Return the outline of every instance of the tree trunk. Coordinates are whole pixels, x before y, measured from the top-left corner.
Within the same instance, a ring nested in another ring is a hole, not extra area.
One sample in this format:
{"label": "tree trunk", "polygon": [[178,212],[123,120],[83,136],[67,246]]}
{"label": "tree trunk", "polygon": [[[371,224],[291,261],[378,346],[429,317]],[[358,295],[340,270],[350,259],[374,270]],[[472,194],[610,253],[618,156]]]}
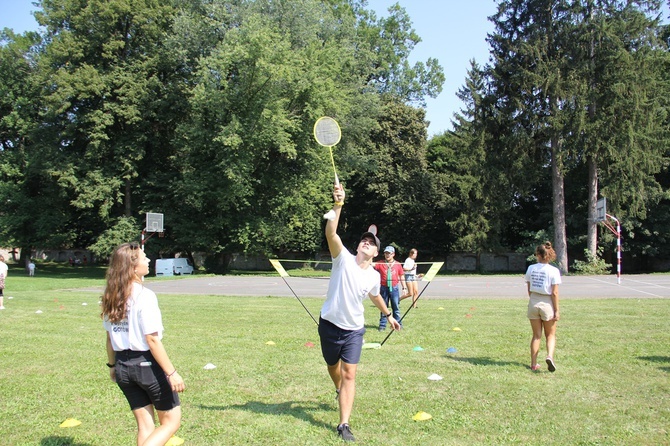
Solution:
{"label": "tree trunk", "polygon": [[597,231],[596,212],[598,196],[598,180],[597,163],[595,155],[588,157],[587,163],[588,165],[588,202],[587,225],[587,249],[595,258],[597,251]]}
{"label": "tree trunk", "polygon": [[[587,232],[587,251],[595,258],[597,251],[597,231],[596,212],[598,196],[598,183],[597,156],[594,154],[587,157],[588,175]],[[588,4],[586,21],[589,23],[590,35],[589,58],[589,89],[592,91],[596,89],[595,80],[595,39],[591,24],[593,22],[594,6],[591,0]],[[589,104],[588,109],[589,121],[595,123],[596,105],[593,99]]]}
{"label": "tree trunk", "polygon": [[132,210],[131,187],[131,183],[130,179],[126,179],[125,181],[125,185],[124,190],[125,188],[124,200],[125,216],[130,217],[132,216]]}
{"label": "tree trunk", "polygon": [[558,267],[562,274],[566,274],[568,270],[567,240],[566,231],[565,201],[564,182],[564,177],[560,155],[560,144],[558,140],[558,136],[552,136],[551,141],[551,149],[552,157],[551,161],[552,175],[553,214],[554,232],[554,246],[557,256]]}

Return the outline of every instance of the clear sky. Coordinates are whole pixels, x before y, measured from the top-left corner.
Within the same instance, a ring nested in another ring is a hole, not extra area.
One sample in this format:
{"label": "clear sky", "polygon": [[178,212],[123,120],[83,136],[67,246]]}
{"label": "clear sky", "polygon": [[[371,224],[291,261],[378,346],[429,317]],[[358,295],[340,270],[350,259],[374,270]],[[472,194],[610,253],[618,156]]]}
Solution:
{"label": "clear sky", "polygon": [[[489,50],[485,37],[494,29],[488,17],[494,14],[497,8],[495,0],[368,0],[368,9],[374,10],[380,18],[388,16],[388,8],[398,2],[407,12],[413,23],[413,27],[422,40],[414,49],[410,57],[410,62],[421,61],[425,62],[429,57],[437,58],[443,68],[446,79],[441,93],[436,99],[428,98],[426,110],[430,136],[452,129],[451,121],[454,113],[459,112],[462,105],[455,95],[457,91],[464,83],[470,60],[474,58],[481,66],[488,62]],[[28,30],[36,29],[37,25],[30,12],[36,9],[32,4],[32,0],[0,0],[0,28],[8,27],[19,33]],[[668,4],[666,0],[664,17],[667,24],[668,15]]]}
{"label": "clear sky", "polygon": [[397,3],[406,10],[412,21],[413,28],[422,40],[414,49],[410,56],[410,62],[425,61],[431,57],[436,58],[444,70],[445,80],[442,91],[435,99],[427,97],[427,119],[430,123],[429,128],[429,136],[452,129],[451,121],[454,113],[459,112],[462,104],[455,94],[463,85],[472,59],[482,66],[488,62],[489,48],[486,39],[488,33],[493,31],[493,24],[487,19],[497,11],[495,0],[368,0],[368,9],[374,10],[379,17],[388,17],[388,7]]}

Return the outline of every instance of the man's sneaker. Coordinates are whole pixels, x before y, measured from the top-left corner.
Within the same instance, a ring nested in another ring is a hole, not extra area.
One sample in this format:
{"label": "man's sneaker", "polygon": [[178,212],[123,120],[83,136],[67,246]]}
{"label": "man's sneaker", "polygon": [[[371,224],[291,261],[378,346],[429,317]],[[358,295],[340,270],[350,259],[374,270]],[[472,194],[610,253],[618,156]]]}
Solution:
{"label": "man's sneaker", "polygon": [[345,423],[340,425],[337,428],[338,436],[339,436],[345,441],[352,442],[356,441],[352,433],[348,424],[346,423]]}

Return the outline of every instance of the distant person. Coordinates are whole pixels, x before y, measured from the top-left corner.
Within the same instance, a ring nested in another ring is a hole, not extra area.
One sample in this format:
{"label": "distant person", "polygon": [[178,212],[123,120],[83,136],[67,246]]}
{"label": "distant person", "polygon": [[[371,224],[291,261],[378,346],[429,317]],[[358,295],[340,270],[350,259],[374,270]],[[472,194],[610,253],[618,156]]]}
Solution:
{"label": "distant person", "polygon": [[[149,260],[136,243],[130,244],[126,243],[119,246],[112,255],[106,275],[106,285],[102,298],[102,309],[103,325],[107,332],[106,342],[107,360],[111,378],[124,393],[138,426],[137,445],[165,445],[181,425],[181,409],[178,393],[185,389],[184,381],[171,362],[161,341],[163,331],[162,318],[155,293],[143,286],[142,279],[149,271]],[[155,426],[154,408],[158,415],[159,427]]]}
{"label": "distant person", "polygon": [[4,296],[5,280],[7,276],[8,272],[8,267],[6,263],[5,264],[5,259],[3,255],[0,255],[0,310],[5,310],[4,303]]}
{"label": "distant person", "polygon": [[407,285],[408,293],[401,296],[401,300],[412,296],[412,307],[416,309],[416,303],[419,294],[418,289],[418,281],[420,277],[417,274],[417,268],[416,259],[418,255],[417,249],[413,248],[409,250],[409,254],[404,263],[403,268],[405,276],[405,280]]}
{"label": "distant person", "polygon": [[83,262],[84,266],[86,266],[88,261],[87,257],[85,254],[83,257]]}
{"label": "distant person", "polygon": [[34,260],[30,260],[28,267],[29,276],[31,276],[31,277],[35,275],[35,271],[36,267],[34,262],[32,261]]}
{"label": "distant person", "polygon": [[323,357],[327,365],[328,372],[338,394],[339,413],[338,436],[345,441],[356,441],[348,425],[354,402],[357,365],[360,359],[365,330],[364,309],[363,301],[367,296],[377,308],[388,317],[389,324],[397,331],[401,327],[389,311],[380,294],[380,276],[372,266],[372,261],[380,249],[380,242],[374,233],[368,231],[362,235],[358,244],[356,255],[351,254],[344,246],[337,232],[338,223],[345,197],[345,193],[341,185],[335,185],[333,194],[335,218],[326,222],[325,234],[332,259],[332,269],[325,301],[321,309],[318,329]]}
{"label": "distant person", "polygon": [[69,262],[69,264],[72,268],[74,265],[74,261],[73,257],[70,256],[68,260]]}
{"label": "distant person", "polygon": [[527,315],[532,328],[532,337],[530,345],[531,361],[531,370],[535,371],[540,368],[537,361],[543,330],[546,340],[547,355],[546,360],[548,370],[553,373],[556,369],[554,359],[556,339],[556,324],[560,317],[559,312],[559,286],[562,282],[559,269],[549,264],[557,258],[551,242],[547,242],[536,247],[535,254],[538,263],[529,266],[525,275],[529,297]]}
{"label": "distant person", "polygon": [[[393,316],[402,326],[399,303],[400,299],[400,286],[402,285],[403,296],[407,290],[403,268],[401,264],[395,260],[395,248],[392,246],[387,246],[384,251],[384,259],[377,262],[373,265],[380,275],[380,293],[387,307],[390,304],[393,311]],[[379,331],[384,331],[386,328],[387,318],[385,313],[381,313],[379,323]]]}

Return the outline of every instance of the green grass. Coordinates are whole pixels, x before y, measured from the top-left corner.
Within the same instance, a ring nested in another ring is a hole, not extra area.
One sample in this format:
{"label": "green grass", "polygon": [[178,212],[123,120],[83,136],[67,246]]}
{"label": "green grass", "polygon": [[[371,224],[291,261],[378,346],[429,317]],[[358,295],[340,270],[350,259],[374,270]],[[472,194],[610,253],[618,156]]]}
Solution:
{"label": "green grass", "polygon": [[[526,303],[520,300],[453,299],[420,301],[419,308],[409,313],[403,332],[393,334],[380,350],[364,350],[357,380],[357,392],[351,424],[360,445],[528,445],[647,445],[670,444],[670,335],[670,305],[664,299],[562,300],[556,359],[557,373],[529,371],[530,327],[525,317]],[[182,397],[183,423],[177,434],[187,445],[340,445],[333,429],[338,419],[333,389],[320,354],[316,327],[295,298],[158,295],[165,325],[164,344],[188,386]],[[0,313],[0,438],[8,445],[134,445],[136,425],[121,391],[108,378],[97,292],[71,291],[75,288],[103,286],[102,270],[91,267],[88,273],[83,268],[70,277],[56,267],[52,274],[41,267],[34,279],[12,270],[7,282],[5,310]],[[376,331],[377,313],[366,300],[367,342],[380,342],[384,335]],[[321,299],[302,299],[313,314],[318,315]],[[67,418],[77,418],[83,424],[66,430],[58,425]],[[433,415],[431,420],[417,423],[411,419],[420,410]],[[426,380],[433,373],[443,376],[441,381]],[[210,361],[218,367],[212,371],[202,369]],[[445,353],[450,346],[459,350],[454,354]]]}

